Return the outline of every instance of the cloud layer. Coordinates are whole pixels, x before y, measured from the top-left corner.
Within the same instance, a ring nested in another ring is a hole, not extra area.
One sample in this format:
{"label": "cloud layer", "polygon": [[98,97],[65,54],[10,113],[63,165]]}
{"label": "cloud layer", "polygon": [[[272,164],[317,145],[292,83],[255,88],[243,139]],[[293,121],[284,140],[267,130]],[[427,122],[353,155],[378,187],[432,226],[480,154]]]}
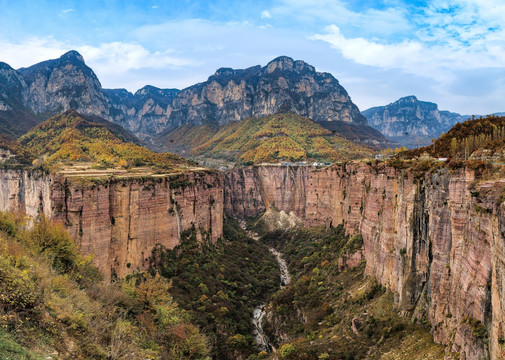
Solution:
{"label": "cloud layer", "polygon": [[[176,8],[160,3],[151,3],[117,14],[118,9],[114,8],[114,19],[125,18],[123,23],[104,21],[109,18],[105,8],[97,14],[80,6],[62,6],[56,11],[63,25],[52,33],[43,34],[32,31],[22,36],[14,28],[9,35],[9,10],[0,15],[0,22],[6,30],[0,36],[0,59],[16,68],[59,56],[70,49],[75,49],[82,53],[86,61],[95,71],[105,87],[124,87],[133,91],[147,84],[163,87],[184,87],[204,80],[219,67],[241,68],[265,63],[277,56],[286,55],[309,62],[319,70],[332,72],[347,89],[355,102],[362,108],[389,103],[404,95],[414,94],[422,99],[439,103],[442,108],[463,113],[481,113],[504,111],[503,98],[505,91],[505,0],[434,0],[423,2],[410,2],[402,0],[373,0],[365,2],[347,2],[336,0],[293,0],[228,2],[224,0],[213,0],[208,3]],[[91,24],[87,29],[68,29],[68,22]]]}

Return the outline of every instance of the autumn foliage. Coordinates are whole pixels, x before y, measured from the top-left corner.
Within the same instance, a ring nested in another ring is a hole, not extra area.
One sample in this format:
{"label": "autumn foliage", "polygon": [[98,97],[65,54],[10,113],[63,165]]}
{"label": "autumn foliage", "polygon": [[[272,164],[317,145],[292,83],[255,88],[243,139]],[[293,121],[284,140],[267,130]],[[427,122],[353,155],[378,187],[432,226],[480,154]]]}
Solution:
{"label": "autumn foliage", "polygon": [[363,158],[368,156],[373,152],[369,148],[355,144],[338,136],[314,122],[301,116],[291,113],[286,113],[257,118],[249,118],[242,121],[230,123],[220,128],[205,126],[187,126],[164,137],[164,141],[173,142],[180,147],[190,144],[192,155],[214,158],[219,158],[246,163],[253,163],[289,161],[336,161]]}
{"label": "autumn foliage", "polygon": [[140,274],[131,279],[126,279],[110,284],[102,283],[102,274],[92,265],[91,258],[83,258],[62,225],[53,225],[43,217],[28,230],[23,216],[0,212],[0,359],[7,359],[161,359],[207,359],[210,349],[208,340],[190,320],[187,312],[179,308],[170,294],[170,284],[158,275]]}
{"label": "autumn foliage", "polygon": [[98,168],[130,167],[147,166],[154,167],[164,170],[172,170],[187,166],[189,163],[185,160],[170,153],[155,153],[135,143],[136,139],[130,134],[114,125],[102,120],[86,118],[71,109],[40,124],[19,139],[18,144],[31,154],[34,165],[45,165],[51,167],[79,162],[93,163]]}

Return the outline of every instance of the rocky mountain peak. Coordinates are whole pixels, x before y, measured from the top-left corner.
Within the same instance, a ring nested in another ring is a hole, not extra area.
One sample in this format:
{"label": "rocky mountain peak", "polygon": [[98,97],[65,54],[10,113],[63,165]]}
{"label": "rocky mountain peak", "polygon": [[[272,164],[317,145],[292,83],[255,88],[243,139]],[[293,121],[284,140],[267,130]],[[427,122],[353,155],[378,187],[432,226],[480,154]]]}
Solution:
{"label": "rocky mountain peak", "polygon": [[146,86],[136,91],[134,95],[135,97],[156,96],[167,97],[172,98],[181,90],[175,89],[162,89],[149,85]]}
{"label": "rocky mountain peak", "polygon": [[6,63],[2,62],[0,62],[0,71],[5,70],[12,71],[14,70],[11,66]]}
{"label": "rocky mountain peak", "polygon": [[286,56],[281,56],[274,59],[267,64],[265,70],[266,73],[270,74],[276,71],[291,72],[301,72],[304,70],[311,72],[315,72],[315,68],[301,60],[295,60],[290,57]]}
{"label": "rocky mountain peak", "polygon": [[385,106],[373,107],[362,112],[371,126],[380,131],[385,135],[402,144],[410,147],[430,144],[432,138],[438,137],[442,132],[446,131],[457,122],[464,120],[464,116],[446,111],[440,111],[435,103],[418,100],[416,96],[412,95],[401,98]]}
{"label": "rocky mountain peak", "polygon": [[232,121],[238,121],[251,117],[261,117],[279,113],[292,112],[309,118],[316,122],[327,122],[338,121],[357,124],[366,125],[366,120],[361,114],[345,90],[331,74],[317,72],[314,67],[300,60],[295,60],[287,56],[281,56],[272,60],[265,67],[255,66],[244,69],[221,68],[205,82],[197,84],[182,90],[175,96],[169,116],[168,125],[173,128],[186,124],[199,125],[210,123],[222,125]]}
{"label": "rocky mountain peak", "polygon": [[403,97],[396,101],[396,102],[401,103],[408,103],[408,102],[412,103],[417,102],[419,101],[416,96],[412,95],[407,96]]}
{"label": "rocky mountain peak", "polygon": [[58,59],[61,61],[66,61],[79,62],[83,64],[85,63],[84,60],[83,56],[78,52],[75,50],[71,50],[64,54]]}
{"label": "rocky mountain peak", "polygon": [[215,72],[214,76],[229,76],[234,75],[234,69],[225,67],[221,68],[220,68]]}
{"label": "rocky mountain peak", "polygon": [[26,68],[22,68],[17,71],[26,80],[26,95],[25,106],[33,112],[37,114],[43,113],[49,115],[60,113],[68,109],[74,109],[83,114],[95,115],[110,119],[107,101],[99,81],[93,70],[86,65],[82,56],[76,51],[72,50],[64,54],[59,58],[42,62]]}

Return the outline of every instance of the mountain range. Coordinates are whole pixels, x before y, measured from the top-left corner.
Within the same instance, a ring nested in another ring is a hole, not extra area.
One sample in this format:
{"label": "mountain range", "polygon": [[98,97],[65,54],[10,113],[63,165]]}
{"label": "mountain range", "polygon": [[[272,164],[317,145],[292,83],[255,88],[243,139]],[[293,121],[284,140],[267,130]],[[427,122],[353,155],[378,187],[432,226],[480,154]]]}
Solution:
{"label": "mountain range", "polygon": [[395,143],[412,147],[425,146],[456,123],[466,120],[468,116],[438,109],[437,104],[418,100],[415,96],[404,97],[388,105],[375,107],[360,112],[346,91],[331,74],[316,71],[314,67],[302,61],[283,56],[276,58],[263,67],[259,65],[244,69],[220,68],[205,81],[182,89],[162,89],[148,85],[133,93],[123,89],[103,89],[97,76],[77,51],[69,51],[59,58],[42,62],[29,67],[16,70],[7,64],[0,62],[0,132],[12,138],[17,138],[42,121],[70,109],[76,110],[79,114],[96,116],[120,125],[131,132],[154,148],[171,148],[170,144],[163,143],[174,130],[180,132],[180,126],[204,126],[217,129],[231,122],[289,112],[308,118],[337,135],[356,142],[378,146],[390,146]]}
{"label": "mountain range", "polygon": [[[332,131],[354,134],[371,134],[357,137],[365,142],[383,143],[388,142],[381,134],[368,126],[366,119],[351,100],[347,92],[331,74],[317,72],[314,67],[302,61],[283,56],[276,58],[263,67],[259,66],[236,70],[229,68],[220,68],[206,81],[181,90],[173,89],[161,89],[147,85],[133,94],[124,89],[103,89],[93,70],[86,65],[82,56],[77,51],[69,51],[57,59],[45,61],[29,67],[16,70],[4,63],[0,63],[0,110],[2,122],[11,135],[18,136],[40,121],[70,109],[85,115],[94,115],[119,124],[142,139],[148,139],[164,131],[170,131],[182,125],[200,125],[211,124],[219,126],[251,117],[260,117],[282,112],[290,112],[307,117],[314,121],[332,125]],[[17,121],[7,120],[9,113],[23,118]]]}

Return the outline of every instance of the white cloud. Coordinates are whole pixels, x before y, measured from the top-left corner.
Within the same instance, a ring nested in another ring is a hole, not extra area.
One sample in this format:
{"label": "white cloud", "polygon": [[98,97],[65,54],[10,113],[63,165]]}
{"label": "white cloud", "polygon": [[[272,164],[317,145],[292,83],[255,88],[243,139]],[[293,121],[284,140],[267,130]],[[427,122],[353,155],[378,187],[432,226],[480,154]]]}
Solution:
{"label": "white cloud", "polygon": [[162,51],[157,51],[151,52],[139,44],[118,42],[113,42],[109,43],[104,43],[97,46],[79,46],[77,49],[91,65],[92,63],[97,71],[121,73],[134,69],[150,68],[151,69],[159,69],[169,67],[177,68],[194,64],[194,61],[185,58],[174,56],[173,51],[169,49]]}
{"label": "white cloud", "polygon": [[75,11],[73,8],[67,8],[69,9],[65,9],[60,12],[63,14],[65,14]]}
{"label": "white cloud", "polygon": [[14,68],[26,67],[34,64],[35,63],[61,56],[65,51],[69,50],[66,44],[63,43],[52,38],[43,38],[33,37],[22,42],[16,43],[0,39],[0,61],[5,62]]}
{"label": "white cloud", "polygon": [[380,40],[372,36],[355,37],[345,35],[338,24],[327,26],[324,33],[314,35],[312,39],[325,41],[341,52],[343,56],[358,63],[376,67],[401,69],[409,73],[439,78],[454,79],[454,71],[488,68],[505,68],[505,30],[502,26],[505,22],[505,1],[479,0],[433,0],[426,8],[421,8],[411,15],[411,21],[417,30],[405,38],[391,39],[381,38]]}
{"label": "white cloud", "polygon": [[344,57],[360,64],[389,69],[400,69],[407,73],[428,77],[438,81],[443,80],[447,81],[455,79],[455,71],[467,70],[483,68],[497,68],[505,66],[504,50],[500,46],[481,49],[477,46],[462,47],[452,44],[429,45],[416,40],[406,40],[396,43],[386,43],[360,38],[346,38],[335,24],[327,27],[325,33],[314,35],[311,39],[324,41],[328,43],[334,48],[340,51]]}
{"label": "white cloud", "polygon": [[271,19],[272,17],[272,16],[269,11],[265,10],[261,12],[261,19]]}
{"label": "white cloud", "polygon": [[341,32],[337,25],[331,25],[326,28],[326,34],[317,34],[311,37],[313,40],[321,40],[326,42],[336,49],[340,50],[345,58],[350,59],[360,64],[390,68],[395,66],[399,67],[417,57],[421,56],[423,49],[422,45],[418,43],[409,41],[403,41],[400,43],[390,45],[386,45],[376,42],[370,41],[361,37],[357,38],[346,38]]}
{"label": "white cloud", "polygon": [[147,50],[141,45],[134,43],[115,42],[103,43],[97,46],[85,45],[76,45],[57,41],[52,38],[32,38],[23,42],[15,43],[3,40],[0,40],[0,60],[7,63],[15,68],[31,66],[35,63],[50,59],[58,58],[65,52],[73,49],[78,51],[84,56],[85,60],[95,67],[111,72],[125,72],[131,69],[151,68],[156,69],[167,67],[180,67],[192,65],[194,61],[186,58],[175,56],[172,50],[156,51],[152,52]]}

